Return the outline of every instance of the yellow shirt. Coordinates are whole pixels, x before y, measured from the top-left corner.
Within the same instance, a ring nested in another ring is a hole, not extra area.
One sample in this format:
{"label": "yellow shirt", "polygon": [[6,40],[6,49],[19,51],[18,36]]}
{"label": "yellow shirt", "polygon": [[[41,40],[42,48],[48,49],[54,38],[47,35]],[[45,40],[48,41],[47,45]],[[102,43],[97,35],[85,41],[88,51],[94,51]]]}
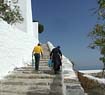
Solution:
{"label": "yellow shirt", "polygon": [[43,53],[43,50],[41,46],[35,46],[33,50],[33,53]]}

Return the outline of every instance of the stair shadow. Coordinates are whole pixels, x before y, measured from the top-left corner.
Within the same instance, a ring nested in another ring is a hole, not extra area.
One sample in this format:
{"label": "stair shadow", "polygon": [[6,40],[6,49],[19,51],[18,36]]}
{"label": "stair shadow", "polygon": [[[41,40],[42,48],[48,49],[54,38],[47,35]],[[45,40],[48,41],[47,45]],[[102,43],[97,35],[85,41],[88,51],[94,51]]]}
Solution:
{"label": "stair shadow", "polygon": [[54,71],[52,70],[48,71],[50,70],[44,70],[43,73],[47,74],[54,75]]}
{"label": "stair shadow", "polygon": [[[63,95],[62,92],[62,81],[61,74],[56,74],[55,76],[53,72],[54,71],[47,71],[47,70],[42,73],[44,73],[52,75],[54,75],[53,79],[52,78],[53,82],[50,84],[48,84],[50,87],[49,91],[48,89],[46,93],[46,91],[42,93],[43,92],[38,92],[34,91],[30,92],[32,91],[26,93],[28,94],[25,95]],[[29,89],[31,89],[30,87]]]}
{"label": "stair shadow", "polygon": [[50,91],[48,95],[62,95],[62,81],[61,74],[56,74],[54,78],[53,77],[53,81],[50,86]]}

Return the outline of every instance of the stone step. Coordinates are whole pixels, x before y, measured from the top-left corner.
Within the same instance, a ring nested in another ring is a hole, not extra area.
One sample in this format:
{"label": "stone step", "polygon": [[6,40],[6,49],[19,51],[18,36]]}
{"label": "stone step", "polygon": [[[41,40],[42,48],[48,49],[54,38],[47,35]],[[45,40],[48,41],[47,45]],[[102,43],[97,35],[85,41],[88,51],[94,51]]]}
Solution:
{"label": "stone step", "polygon": [[[0,95],[25,95],[27,94],[22,94],[14,93],[4,92],[0,92]],[[39,95],[39,94],[38,93],[38,95]]]}
{"label": "stone step", "polygon": [[[52,80],[49,82],[47,82],[47,79],[45,82],[41,81],[41,83],[38,79],[37,82],[33,81],[32,82],[30,81],[31,82],[24,81],[26,82],[22,81],[21,82],[19,81],[7,81],[3,82],[5,81],[1,82],[0,86],[3,87],[1,89],[4,87],[6,87],[10,85],[11,87],[11,85],[14,86],[20,85],[21,86],[25,85],[26,86],[31,85],[32,86],[36,85],[37,86],[52,86],[56,88],[56,87],[60,88],[62,85],[60,81],[58,82],[55,83],[57,84],[53,84],[53,80]],[[28,81],[29,81],[29,80],[28,79]],[[0,89],[0,91],[1,91],[1,90]]]}
{"label": "stone step", "polygon": [[[47,93],[41,93],[33,92],[21,93],[23,94],[19,93],[15,93],[5,92],[1,92],[0,95],[51,95],[52,94]],[[53,93],[52,95],[55,95]]]}
{"label": "stone step", "polygon": [[[41,95],[45,95],[49,93],[47,93],[46,92],[47,89],[47,92],[51,92],[50,93],[49,95],[62,95],[62,88],[61,90],[62,86],[61,88],[62,85],[58,85],[55,83],[59,83],[55,80],[57,80],[57,77],[54,77],[56,78],[52,80],[54,81],[50,80],[50,83],[51,81],[50,85],[46,83],[41,82],[43,83],[42,84],[39,82],[36,82],[35,86],[34,84],[31,83],[33,82],[29,82],[29,80],[25,79],[25,82],[26,83],[20,84],[23,82],[19,82],[19,84],[17,84],[18,82],[19,81],[15,82],[17,81],[13,82],[12,83],[13,80],[10,81],[10,83],[6,82],[2,82],[2,88],[0,90],[1,94],[3,92],[15,94],[13,93],[24,94],[28,92],[32,93],[33,91],[35,95],[36,95],[36,91],[37,93],[37,95],[40,95],[40,92],[44,93]],[[26,81],[27,81],[30,83],[27,83]],[[24,81],[21,79],[20,79],[20,80]],[[12,88],[13,91],[11,91]],[[38,79],[36,80],[37,81],[38,81]],[[33,83],[36,81],[34,80],[34,82]],[[33,90],[31,89],[34,88]],[[32,90],[29,90],[30,89]]]}
{"label": "stone step", "polygon": [[49,49],[44,49],[43,55],[44,54],[48,54],[49,56],[50,52],[47,50]]}
{"label": "stone step", "polygon": [[[39,66],[48,66],[48,61],[40,61]],[[31,63],[32,64],[27,64],[27,66],[31,66],[33,64]],[[35,63],[34,62],[34,64],[35,64]]]}
{"label": "stone step", "polygon": [[[17,85],[15,84],[14,84],[10,85],[12,84],[2,85],[2,88],[0,90],[1,93],[3,92],[8,93],[12,93],[14,95],[16,93],[20,94],[18,95],[22,94],[26,94],[27,95],[26,93],[28,92],[32,93],[33,91],[35,95],[36,95],[36,91],[37,93],[37,95],[40,95],[40,93],[40,92],[44,93],[42,94],[41,95],[45,95],[49,93],[45,93],[47,92],[51,93],[48,95],[62,95],[62,89],[60,88],[62,88],[60,84],[60,86],[56,85],[52,84],[54,83],[50,84],[50,86],[46,86],[41,84],[36,85],[32,84],[28,85],[30,84],[21,84],[21,83]],[[13,91],[11,91],[12,88]],[[31,89],[34,88],[33,90]],[[29,86],[26,86],[27,85]],[[29,90],[30,89],[32,90]],[[3,94],[1,94],[0,94],[1,95]]]}
{"label": "stone step", "polygon": [[[2,86],[3,85],[51,85],[51,84],[53,81],[53,79],[17,79],[19,78],[15,79],[17,78],[13,79],[5,80],[0,81],[0,85]],[[28,81],[28,82],[27,83],[27,81]]]}
{"label": "stone step", "polygon": [[52,74],[50,75],[54,74],[54,71],[53,70],[49,71],[48,68],[46,71],[45,69],[43,70],[35,71],[34,67],[32,71],[31,69],[29,70],[25,70],[27,69],[21,70],[22,69],[18,70],[17,71],[25,73],[29,73],[30,72],[34,73],[34,72],[38,74],[42,74],[43,73],[48,74]]}
{"label": "stone step", "polygon": [[45,66],[47,62],[48,64],[48,60],[44,60],[46,61],[40,61],[39,64],[42,65],[44,64]]}
{"label": "stone step", "polygon": [[45,51],[49,52],[48,51],[50,50],[46,47],[43,47],[44,53],[47,53]]}
{"label": "stone step", "polygon": [[5,77],[6,78],[17,78],[30,79],[48,79],[46,78],[50,79],[56,77],[54,75],[42,74],[30,74],[22,73],[18,73],[16,74],[12,74]]}
{"label": "stone step", "polygon": [[55,83],[54,79],[21,79],[15,78],[13,79],[12,77],[12,79],[0,81],[0,85],[1,87],[5,86],[6,87],[8,85],[14,85],[12,86],[19,85],[27,85],[25,86],[29,85],[33,86],[31,85],[41,85],[44,86],[42,85],[46,86],[48,85],[51,86],[55,87],[53,86],[57,87],[55,86],[59,87],[62,86],[61,80],[58,79],[57,78]]}
{"label": "stone step", "polygon": [[40,61],[40,63],[39,64],[43,66],[43,65],[47,65],[48,63],[48,61]]}
{"label": "stone step", "polygon": [[[33,92],[42,93],[48,93],[50,90],[50,86],[48,85],[26,85],[28,86],[24,85],[14,85],[16,86],[12,85],[2,85],[2,87],[0,89],[0,93],[3,92],[13,93],[26,94],[29,92]],[[6,88],[6,89],[5,90],[5,88]]]}
{"label": "stone step", "polygon": [[[34,67],[31,69],[25,70],[27,69],[23,70],[23,68],[21,71],[21,69],[10,72],[13,73],[24,73],[29,74],[33,74],[37,73],[38,74],[43,74],[41,73],[49,74],[43,71],[40,71],[36,72],[34,68]],[[49,70],[44,70],[47,71]],[[50,72],[52,72],[51,70]],[[33,70],[32,71],[32,69],[33,69]]]}
{"label": "stone step", "polygon": [[47,64],[48,62],[48,60],[44,61],[40,61],[39,65],[40,64]]}
{"label": "stone step", "polygon": [[[49,71],[50,73],[51,69],[52,68],[47,67],[49,68],[44,68],[44,65],[43,67],[39,66],[39,71],[42,71],[40,72],[45,71]],[[16,71],[32,71],[33,68],[34,71],[34,66],[32,69],[25,69],[19,68],[21,69],[16,69]],[[38,73],[39,73],[39,72],[38,71]]]}
{"label": "stone step", "polygon": [[[34,63],[32,67],[32,64],[27,65],[29,66],[19,68],[15,68],[15,70],[24,69],[28,69],[26,70],[31,69],[32,70],[35,65]],[[48,62],[46,63],[41,63],[40,61],[39,66],[39,68],[46,68],[44,69],[49,68],[51,67],[48,66]]]}
{"label": "stone step", "polygon": [[[25,67],[18,68],[15,70],[23,69],[27,69],[25,70],[31,69],[32,71],[32,66],[29,66]],[[46,65],[45,65],[39,64],[39,68],[50,68]],[[43,62],[43,64],[44,64],[44,63]]]}
{"label": "stone step", "polygon": [[[48,63],[42,63],[40,62],[39,66],[48,66]],[[28,66],[32,67],[32,65],[30,63]],[[18,69],[17,67],[16,69]]]}
{"label": "stone step", "polygon": [[43,55],[44,60],[45,59],[49,59],[51,57],[48,55]]}
{"label": "stone step", "polygon": [[41,57],[40,61],[45,62],[49,61],[48,60],[48,58],[44,58],[42,59]]}

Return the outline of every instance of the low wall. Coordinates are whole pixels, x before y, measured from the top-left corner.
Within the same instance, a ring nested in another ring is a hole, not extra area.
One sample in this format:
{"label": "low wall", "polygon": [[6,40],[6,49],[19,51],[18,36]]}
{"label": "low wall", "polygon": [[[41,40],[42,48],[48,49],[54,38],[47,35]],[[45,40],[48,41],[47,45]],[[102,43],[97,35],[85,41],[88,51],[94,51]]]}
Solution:
{"label": "low wall", "polygon": [[[74,70],[73,69],[73,65],[69,59],[63,55],[62,60],[62,82],[63,86],[62,91],[63,89],[63,95],[85,95],[83,88],[81,86],[79,80],[78,82],[78,78]],[[50,51],[54,48],[53,44],[50,42],[48,42],[48,46]]]}
{"label": "low wall", "polygon": [[85,74],[78,72],[78,77],[81,83],[81,84],[85,91],[86,93],[87,91],[88,95],[105,95],[105,79],[99,78],[97,78],[93,76]]}
{"label": "low wall", "polygon": [[[31,58],[33,46],[38,43],[38,39],[37,39],[33,36],[31,36],[28,34],[22,31],[21,31],[15,27],[8,24],[2,20],[0,18],[0,78],[1,78],[7,74],[8,74],[8,72],[14,69],[14,68],[22,66],[26,63],[27,63],[31,62]],[[36,31],[38,30],[37,28]]]}

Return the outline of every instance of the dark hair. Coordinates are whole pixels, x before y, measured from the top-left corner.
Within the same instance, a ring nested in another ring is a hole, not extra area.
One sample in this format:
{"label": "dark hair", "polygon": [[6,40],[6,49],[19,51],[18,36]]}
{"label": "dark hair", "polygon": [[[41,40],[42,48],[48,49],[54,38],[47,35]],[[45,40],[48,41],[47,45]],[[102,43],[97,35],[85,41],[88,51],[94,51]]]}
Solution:
{"label": "dark hair", "polygon": [[42,44],[38,43],[38,47],[39,46]]}
{"label": "dark hair", "polygon": [[57,46],[57,48],[60,48],[60,46]]}

